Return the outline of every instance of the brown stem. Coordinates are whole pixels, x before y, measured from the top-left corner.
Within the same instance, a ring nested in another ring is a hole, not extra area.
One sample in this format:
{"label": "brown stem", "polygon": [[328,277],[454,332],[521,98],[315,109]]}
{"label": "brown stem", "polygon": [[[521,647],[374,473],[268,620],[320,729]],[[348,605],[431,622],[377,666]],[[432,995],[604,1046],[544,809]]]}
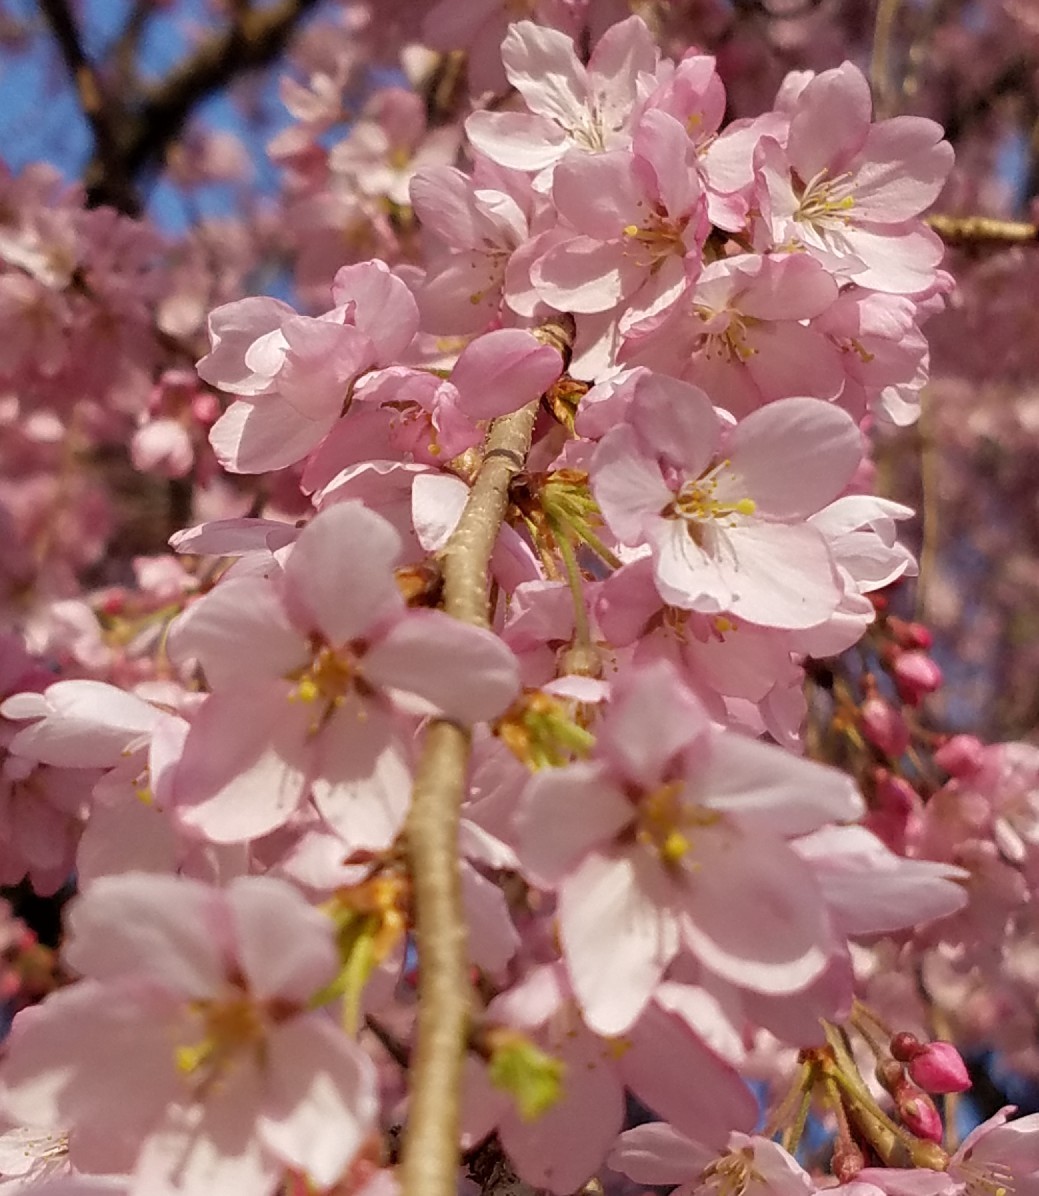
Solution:
{"label": "brown stem", "polygon": [[[408,1116],[401,1163],[404,1196],[456,1196],[459,1159],[459,1105],[470,1001],[466,937],[457,849],[459,810],[465,792],[472,733],[452,723],[434,719],[427,732],[417,773],[406,833],[413,888],[415,928],[419,960],[419,1001]],[[485,442],[483,460],[462,516],[443,553],[444,610],[452,616],[475,626],[488,627],[489,560],[508,509],[510,483],[526,462],[540,405],[538,400],[492,423]],[[572,340],[572,328],[550,323],[534,334],[565,353]]]}
{"label": "brown stem", "polygon": [[1013,245],[1039,242],[1039,228],[1032,222],[1003,220],[979,215],[965,216],[953,216],[935,213],[927,217],[927,222],[948,245],[972,245],[976,244]]}

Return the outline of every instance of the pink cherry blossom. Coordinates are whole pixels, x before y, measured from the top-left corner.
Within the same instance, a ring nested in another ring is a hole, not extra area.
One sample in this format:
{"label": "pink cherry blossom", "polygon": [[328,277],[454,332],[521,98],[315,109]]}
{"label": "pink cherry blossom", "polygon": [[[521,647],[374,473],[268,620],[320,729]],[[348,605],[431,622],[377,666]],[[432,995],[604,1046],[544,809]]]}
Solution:
{"label": "pink cherry blossom", "polygon": [[611,26],[596,45],[586,67],[578,58],[572,40],[563,33],[524,20],[512,25],[501,47],[507,77],[525,100],[529,112],[476,112],[466,122],[466,133],[472,144],[491,160],[519,170],[538,171],[554,165],[572,146],[592,154],[630,143],[630,124],[636,108],[640,73],[654,71],[660,58],[646,24],[636,16]]}
{"label": "pink cherry blossom", "polygon": [[212,428],[210,439],[223,465],[237,472],[261,472],[291,464],[305,456],[327,435],[342,413],[352,383],[365,371],[391,363],[407,348],[418,327],[418,312],[409,290],[379,261],[341,268],[331,289],[335,308],[319,317],[300,316],[280,300],[261,298],[244,299],[217,309],[209,317],[212,351],[198,363],[199,373],[206,381],[238,397]]}
{"label": "pink cherry blossom", "polygon": [[953,152],[936,123],[919,117],[902,116],[872,124],[869,84],[856,66],[846,63],[809,80],[792,105],[789,134],[785,147],[769,137],[761,140],[756,159],[763,226],[772,246],[798,245],[864,287],[903,295],[925,291],[932,283],[943,252],[939,238],[916,219],[938,196],[952,164]]}
{"label": "pink cherry blossom", "polygon": [[372,1125],[376,1105],[372,1064],[322,1012],[307,1012],[306,1000],[333,977],[337,964],[331,924],[284,883],[266,878],[239,879],[221,891],[190,880],[132,874],[97,881],[71,911],[66,959],[85,978],[17,1018],[0,1081],[0,1104],[24,1125],[69,1132],[71,1153],[109,1149],[112,1158],[125,1157],[134,1173],[131,1191],[213,1192],[215,1185],[273,1194],[286,1167],[304,1169],[324,1188],[341,1177]]}
{"label": "pink cherry blossom", "polygon": [[[593,760],[535,775],[525,792],[518,818],[521,862],[540,885],[558,890],[562,948],[583,1014],[591,1028],[603,1034],[624,1033],[651,998],[667,967],[683,948],[728,981],[770,994],[802,990],[821,974],[836,944],[819,890],[784,840],[839,818],[853,817],[862,806],[847,778],[750,740],[713,730],[698,702],[665,661],[623,675],[616,683]],[[551,835],[545,833],[548,809],[553,810]],[[652,742],[643,732],[654,726]]]}
{"label": "pink cherry blossom", "polygon": [[437,611],[406,609],[391,572],[402,550],[400,537],[387,521],[355,501],[335,504],[321,511],[288,549],[281,574],[274,578],[244,576],[226,581],[196,603],[170,628],[169,653],[177,662],[197,661],[212,691],[193,720],[174,784],[180,817],[216,842],[234,842],[263,835],[290,820],[311,791],[318,808],[352,848],[381,849],[393,842],[406,813],[410,784],[410,715],[434,712],[470,724],[500,715],[515,695],[518,679],[513,655],[492,633],[466,626]]}
{"label": "pink cherry blossom", "polygon": [[857,465],[861,452],[858,432],[844,412],[813,399],[780,400],[749,415],[722,439],[722,424],[705,395],[699,389],[658,376],[637,380],[631,407],[631,426],[615,428],[598,444],[591,467],[593,489],[608,525],[623,545],[651,545],[657,587],[663,600],[679,608],[711,613],[730,612],[753,623],[780,628],[806,628],[824,622],[841,603],[841,587],[830,550],[821,536],[805,520],[839,495]]}

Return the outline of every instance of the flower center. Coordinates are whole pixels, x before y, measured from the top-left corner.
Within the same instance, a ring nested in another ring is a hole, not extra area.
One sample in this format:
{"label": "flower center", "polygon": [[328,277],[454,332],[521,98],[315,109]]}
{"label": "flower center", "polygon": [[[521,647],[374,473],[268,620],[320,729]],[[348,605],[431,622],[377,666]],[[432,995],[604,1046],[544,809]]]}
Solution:
{"label": "flower center", "polygon": [[827,227],[847,225],[852,222],[849,212],[854,208],[855,199],[845,188],[852,175],[846,172],[831,179],[827,177],[828,172],[824,169],[806,184],[793,217],[795,221]]}
{"label": "flower center", "polygon": [[662,513],[665,518],[682,519],[688,523],[690,535],[702,547],[704,525],[715,524],[724,527],[736,526],[742,519],[754,516],[757,504],[749,497],[735,499],[717,497],[721,473],[732,464],[727,459],[720,462],[695,481],[685,483],[674,499]]}
{"label": "flower center", "polygon": [[[702,348],[706,359],[718,357],[732,364],[744,364],[759,351],[748,342],[748,325],[754,323],[751,319],[729,310],[725,329],[704,334],[702,341]],[[696,307],[695,311],[701,320],[706,322],[715,318],[719,313],[704,307]]]}
{"label": "flower center", "polygon": [[656,266],[672,255],[685,257],[686,249],[683,236],[689,218],[673,221],[663,212],[655,211],[650,213],[644,225],[630,224],[623,229],[623,234],[647,256],[649,266]]}
{"label": "flower center", "polygon": [[347,693],[357,677],[357,665],[352,653],[348,649],[336,650],[327,645],[323,645],[314,651],[310,665],[296,677],[297,683],[291,697],[308,703],[320,701],[332,706],[342,705]]}
{"label": "flower center", "polygon": [[674,866],[683,861],[692,849],[693,844],[688,832],[699,826],[710,826],[719,820],[720,814],[686,800],[686,787],[683,781],[677,779],[641,796],[638,802],[636,840],[654,852],[665,865]]}
{"label": "flower center", "polygon": [[205,1089],[220,1081],[236,1060],[249,1051],[260,1054],[266,1037],[267,1022],[262,1011],[247,993],[240,991],[226,1000],[196,1001],[190,1007],[202,1020],[202,1035],[197,1041],[178,1046],[175,1051],[176,1068],[200,1089]]}

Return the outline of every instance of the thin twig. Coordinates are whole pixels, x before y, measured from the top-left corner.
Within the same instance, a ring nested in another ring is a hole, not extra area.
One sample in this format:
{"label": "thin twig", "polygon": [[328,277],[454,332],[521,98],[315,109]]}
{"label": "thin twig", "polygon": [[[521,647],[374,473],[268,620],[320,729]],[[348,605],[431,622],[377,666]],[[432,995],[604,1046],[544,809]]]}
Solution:
{"label": "thin twig", "polygon": [[878,116],[892,116],[895,106],[894,98],[896,90],[891,74],[890,52],[893,39],[893,32],[901,0],[878,0],[874,31],[874,41],[870,73]]}
{"label": "thin twig", "polygon": [[[472,733],[452,723],[434,719],[427,732],[417,773],[406,835],[413,888],[416,939],[419,956],[419,1000],[408,1115],[401,1164],[404,1196],[456,1196],[459,1159],[460,1092],[471,998],[457,846],[459,810],[465,791]],[[508,509],[510,483],[526,463],[541,399],[493,422],[485,442],[483,460],[460,521],[443,552],[444,610],[453,616],[475,626],[488,626],[489,560]],[[537,330],[538,338],[566,353],[572,341],[572,321],[569,327],[554,323]]]}

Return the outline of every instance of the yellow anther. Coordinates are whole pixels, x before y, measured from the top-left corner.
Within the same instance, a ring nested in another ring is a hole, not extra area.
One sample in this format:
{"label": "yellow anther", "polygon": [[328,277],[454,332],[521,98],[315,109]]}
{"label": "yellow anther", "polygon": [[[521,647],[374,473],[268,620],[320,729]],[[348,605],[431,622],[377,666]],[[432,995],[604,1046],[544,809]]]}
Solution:
{"label": "yellow anther", "polygon": [[661,859],[667,864],[678,864],[690,850],[691,844],[684,834],[677,830],[671,830],[666,836],[659,849]]}
{"label": "yellow anther", "polygon": [[291,698],[307,702],[312,702],[317,700],[320,695],[320,688],[312,677],[308,676],[301,679],[291,694]]}
{"label": "yellow anther", "polygon": [[640,231],[638,226],[634,224],[628,224],[623,230],[624,234],[629,237],[636,237]]}
{"label": "yellow anther", "polygon": [[203,1065],[212,1052],[212,1043],[202,1042],[194,1045],[187,1045],[176,1048],[174,1055],[177,1070],[186,1075],[190,1075],[199,1070]]}
{"label": "yellow anther", "polygon": [[747,516],[755,514],[756,510],[756,505],[755,501],[749,498],[744,498],[733,504],[733,510],[737,513]]}

